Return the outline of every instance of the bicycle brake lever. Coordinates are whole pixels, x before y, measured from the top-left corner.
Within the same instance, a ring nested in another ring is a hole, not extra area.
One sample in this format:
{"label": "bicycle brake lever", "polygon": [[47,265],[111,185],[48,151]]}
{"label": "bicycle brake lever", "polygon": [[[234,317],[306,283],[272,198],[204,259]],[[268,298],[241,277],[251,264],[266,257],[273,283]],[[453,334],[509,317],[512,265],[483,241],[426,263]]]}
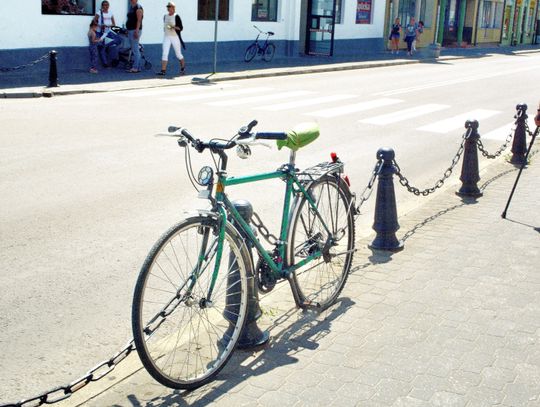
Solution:
{"label": "bicycle brake lever", "polygon": [[184,137],[180,134],[172,133],[158,133],[153,135],[155,136],[153,137],[174,137],[178,138],[179,137]]}

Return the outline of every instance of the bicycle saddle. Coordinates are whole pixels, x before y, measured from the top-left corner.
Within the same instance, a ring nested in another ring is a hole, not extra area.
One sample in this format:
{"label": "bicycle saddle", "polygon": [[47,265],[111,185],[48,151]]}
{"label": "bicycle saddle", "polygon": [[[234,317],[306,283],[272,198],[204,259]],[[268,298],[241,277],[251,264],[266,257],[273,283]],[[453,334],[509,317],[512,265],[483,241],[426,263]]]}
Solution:
{"label": "bicycle saddle", "polygon": [[283,147],[287,147],[294,151],[296,151],[300,148],[305,146],[317,139],[320,134],[320,130],[317,123],[310,122],[308,123],[302,123],[298,125],[293,129],[287,132],[287,139],[283,140],[277,140],[276,142],[279,150]]}

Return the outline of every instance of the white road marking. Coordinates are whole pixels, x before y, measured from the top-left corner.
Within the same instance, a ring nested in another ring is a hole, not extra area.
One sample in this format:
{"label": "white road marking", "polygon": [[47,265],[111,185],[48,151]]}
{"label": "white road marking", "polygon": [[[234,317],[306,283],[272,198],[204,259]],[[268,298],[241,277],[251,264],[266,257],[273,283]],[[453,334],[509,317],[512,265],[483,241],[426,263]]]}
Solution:
{"label": "white road marking", "polygon": [[386,98],[382,98],[369,101],[352,104],[320,110],[313,112],[307,113],[307,115],[327,118],[346,115],[347,114],[364,111],[380,107],[387,106],[403,102],[401,101],[403,100]]}
{"label": "white road marking", "polygon": [[514,123],[516,122],[512,122],[493,130],[489,131],[489,132],[484,134],[480,131],[479,131],[481,138],[482,139],[505,140],[510,133],[514,134]]}
{"label": "white road marking", "polygon": [[466,113],[432,123],[428,125],[417,128],[417,130],[425,131],[443,134],[460,128],[464,129],[464,125],[467,120],[480,120],[491,117],[495,115],[500,113],[500,111],[489,110],[485,109],[477,109]]}
{"label": "white road marking", "polygon": [[260,92],[272,90],[271,88],[265,87],[255,87],[253,88],[239,89],[235,90],[225,91],[216,90],[197,94],[179,95],[180,96],[162,98],[163,100],[172,101],[183,102],[187,101],[207,99],[224,97],[222,98]]}
{"label": "white road marking", "polygon": [[215,106],[233,106],[252,103],[263,102],[278,99],[284,99],[296,97],[310,95],[316,92],[304,91],[291,91],[289,92],[281,92],[268,94],[264,95],[241,98],[222,101],[208,103],[208,105]]}
{"label": "white road marking", "polygon": [[359,120],[361,123],[365,123],[379,125],[384,125],[406,120],[449,108],[450,106],[446,105],[436,104],[425,104],[418,106],[414,107],[396,111],[373,117],[365,119]]}
{"label": "white road marking", "polygon": [[258,110],[273,111],[277,111],[290,109],[300,107],[310,106],[332,102],[350,99],[359,97],[355,95],[339,94],[336,95],[332,95],[313,98],[308,98],[301,100],[281,103],[263,106],[258,107],[254,108]]}
{"label": "white road marking", "polygon": [[513,74],[525,71],[537,69],[536,65],[532,64],[529,66],[510,70],[491,73],[487,73],[443,81],[439,81],[410,87],[375,93],[374,96],[390,96],[428,89],[462,83],[481,80],[484,79]]}

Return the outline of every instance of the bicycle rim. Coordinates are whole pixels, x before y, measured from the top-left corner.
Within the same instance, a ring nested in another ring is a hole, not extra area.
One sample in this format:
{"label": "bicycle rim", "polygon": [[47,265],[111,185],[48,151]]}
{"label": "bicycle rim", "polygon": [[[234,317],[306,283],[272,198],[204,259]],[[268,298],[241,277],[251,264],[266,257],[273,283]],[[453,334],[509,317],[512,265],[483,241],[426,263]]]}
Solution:
{"label": "bicycle rim", "polygon": [[193,389],[210,381],[223,367],[232,354],[244,324],[247,308],[246,255],[229,225],[226,230],[219,270],[210,300],[208,300],[208,291],[217,257],[217,246],[219,223],[214,218],[199,217],[186,220],[172,228],[155,244],[142,267],[136,286],[132,311],[132,320],[135,344],[143,365],[158,382],[172,388]]}
{"label": "bicycle rim", "polygon": [[[332,234],[332,243],[328,249],[326,258],[320,257],[295,270],[292,276],[291,283],[299,295],[301,302],[300,306],[315,306],[323,310],[334,302],[344,286],[352,263],[355,236],[353,215],[350,209],[350,197],[340,177],[326,176],[316,181],[309,187],[308,192],[315,202],[319,213]],[[321,221],[309,204],[306,198],[302,196],[297,203],[291,225],[289,263],[293,266],[318,250],[324,253],[328,238],[328,234]]]}
{"label": "bicycle rim", "polygon": [[251,44],[246,50],[244,58],[245,62],[250,62],[256,56],[258,48],[256,44]]}
{"label": "bicycle rim", "polygon": [[275,45],[271,43],[269,44],[268,44],[264,52],[263,57],[264,61],[269,62],[271,61],[274,56],[275,52]]}

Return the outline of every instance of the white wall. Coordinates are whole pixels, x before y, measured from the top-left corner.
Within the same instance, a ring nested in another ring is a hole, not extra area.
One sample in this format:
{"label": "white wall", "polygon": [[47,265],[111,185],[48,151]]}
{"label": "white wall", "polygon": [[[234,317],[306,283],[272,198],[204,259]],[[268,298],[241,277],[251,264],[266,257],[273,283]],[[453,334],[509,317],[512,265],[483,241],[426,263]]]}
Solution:
{"label": "white wall", "polygon": [[[92,16],[41,15],[41,0],[0,0],[0,49],[10,49],[73,46],[84,46],[88,43],[86,35]],[[277,22],[251,22],[251,8],[252,0],[231,0],[230,21],[219,22],[218,37],[219,41],[249,40],[254,38],[256,34],[253,24],[265,31],[274,31],[276,40],[282,39],[299,40],[300,0],[280,0]],[[356,0],[344,0],[344,23],[336,26],[335,38],[340,39],[381,37],[384,25],[384,0],[374,0],[373,25],[355,25]],[[214,41],[214,21],[197,21],[197,0],[176,0],[177,12],[181,15],[184,26],[183,38],[188,42]],[[144,9],[142,42],[148,44],[162,42],[162,17],[166,12],[166,0],[139,0]],[[128,0],[109,0],[117,25],[125,24]],[[102,0],[96,0],[98,9]]]}

